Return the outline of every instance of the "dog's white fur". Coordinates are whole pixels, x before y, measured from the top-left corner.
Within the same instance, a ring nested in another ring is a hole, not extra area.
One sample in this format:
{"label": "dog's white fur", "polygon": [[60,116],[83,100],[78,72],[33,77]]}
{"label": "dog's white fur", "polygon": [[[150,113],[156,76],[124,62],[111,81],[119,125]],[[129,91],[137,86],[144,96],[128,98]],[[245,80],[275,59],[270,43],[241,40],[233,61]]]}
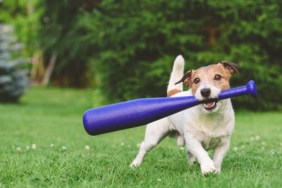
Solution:
{"label": "dog's white fur", "polygon": [[[234,128],[235,122],[234,113],[230,98],[217,102],[216,108],[211,111],[205,109],[203,105],[198,105],[162,119],[158,120],[147,125],[144,140],[140,146],[138,154],[131,164],[131,167],[136,167],[142,164],[145,154],[156,146],[170,131],[176,131],[180,134],[177,137],[177,142],[180,146],[186,144],[188,157],[188,162],[191,166],[197,159],[200,165],[201,171],[203,175],[210,173],[219,173],[221,170],[221,166],[224,158],[229,148],[231,135]],[[167,91],[176,90],[182,91],[172,96],[173,97],[186,96],[191,96],[192,93],[191,89],[183,92],[183,83],[175,85],[175,83],[183,77],[184,69],[184,59],[180,54],[175,60],[168,86]],[[217,87],[213,85],[208,76],[201,77],[201,82],[194,95],[199,100],[203,100],[201,93],[201,88],[210,88],[211,92],[210,97],[214,98],[217,97],[221,90]],[[213,157],[210,157],[207,151],[211,149],[214,150]]]}

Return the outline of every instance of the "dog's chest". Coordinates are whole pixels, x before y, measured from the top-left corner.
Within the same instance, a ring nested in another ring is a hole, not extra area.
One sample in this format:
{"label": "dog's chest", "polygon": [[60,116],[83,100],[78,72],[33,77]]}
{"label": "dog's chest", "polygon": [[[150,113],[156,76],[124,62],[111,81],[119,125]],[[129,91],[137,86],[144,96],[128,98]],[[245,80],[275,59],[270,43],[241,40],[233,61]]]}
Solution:
{"label": "dog's chest", "polygon": [[192,129],[190,129],[195,138],[201,142],[203,147],[206,149],[213,149],[220,145],[221,145],[222,141],[223,138],[229,135],[229,133],[226,128],[227,128],[227,126],[228,122],[224,116],[218,115],[215,115],[211,116],[202,116],[194,121],[194,123],[192,123]]}
{"label": "dog's chest", "polygon": [[206,138],[201,142],[203,147],[207,150],[216,148],[217,147],[220,145],[221,145],[221,143],[222,137],[218,137],[216,138]]}
{"label": "dog's chest", "polygon": [[215,114],[215,115],[200,116],[197,118],[194,119],[196,120],[192,123],[195,130],[199,134],[204,138],[216,138],[222,136],[223,136],[225,128],[227,125],[226,119],[224,116]]}

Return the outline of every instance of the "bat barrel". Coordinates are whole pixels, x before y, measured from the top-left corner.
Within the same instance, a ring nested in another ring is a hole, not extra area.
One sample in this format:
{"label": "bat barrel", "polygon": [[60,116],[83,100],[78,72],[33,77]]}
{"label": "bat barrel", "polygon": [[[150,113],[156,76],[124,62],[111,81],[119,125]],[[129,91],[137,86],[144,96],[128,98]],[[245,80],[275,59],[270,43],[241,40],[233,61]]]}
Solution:
{"label": "bat barrel", "polygon": [[95,108],[88,110],[84,113],[83,120],[84,127],[88,134],[93,135],[97,135],[124,129],[140,126],[154,121],[178,112],[185,109],[200,104],[194,97],[190,96],[188,97],[176,97],[166,98],[168,97],[150,98],[138,99],[114,104],[102,107]]}

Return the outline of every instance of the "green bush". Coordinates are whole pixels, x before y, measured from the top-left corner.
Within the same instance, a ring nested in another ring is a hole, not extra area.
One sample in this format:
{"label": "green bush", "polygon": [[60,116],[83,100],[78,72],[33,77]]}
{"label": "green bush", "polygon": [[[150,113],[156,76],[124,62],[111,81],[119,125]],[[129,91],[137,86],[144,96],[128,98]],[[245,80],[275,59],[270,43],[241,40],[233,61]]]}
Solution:
{"label": "green bush", "polygon": [[136,2],[125,0],[117,3],[111,0],[104,0],[91,12],[83,12],[78,20],[78,26],[85,32],[83,38],[87,40],[88,47],[94,50],[91,59],[98,87],[102,88],[104,93],[112,100],[123,100],[140,97],[155,96],[164,96],[173,61],[178,54],[182,54],[186,60],[187,70],[223,60],[231,61],[240,65],[240,74],[234,77],[232,85],[237,86],[245,84],[248,80],[253,79],[258,83],[259,96],[254,99],[247,97],[241,97],[235,100],[235,106],[258,110],[267,109],[277,109],[281,106],[282,86],[281,65],[282,35],[282,5],[278,0],[271,3],[263,1],[250,2],[241,0],[233,1],[173,1],[160,0],[156,1],[140,1]]}

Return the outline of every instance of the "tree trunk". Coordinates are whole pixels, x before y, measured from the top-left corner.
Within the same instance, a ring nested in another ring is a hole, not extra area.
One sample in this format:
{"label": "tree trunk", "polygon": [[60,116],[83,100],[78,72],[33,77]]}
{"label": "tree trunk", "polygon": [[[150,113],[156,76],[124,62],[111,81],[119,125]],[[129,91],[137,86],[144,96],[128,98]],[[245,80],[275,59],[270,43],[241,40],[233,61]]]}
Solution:
{"label": "tree trunk", "polygon": [[44,76],[42,83],[44,86],[48,85],[50,80],[50,78],[54,69],[55,63],[56,65],[56,60],[57,56],[56,53],[53,53],[51,57],[50,61],[48,65],[45,73]]}

